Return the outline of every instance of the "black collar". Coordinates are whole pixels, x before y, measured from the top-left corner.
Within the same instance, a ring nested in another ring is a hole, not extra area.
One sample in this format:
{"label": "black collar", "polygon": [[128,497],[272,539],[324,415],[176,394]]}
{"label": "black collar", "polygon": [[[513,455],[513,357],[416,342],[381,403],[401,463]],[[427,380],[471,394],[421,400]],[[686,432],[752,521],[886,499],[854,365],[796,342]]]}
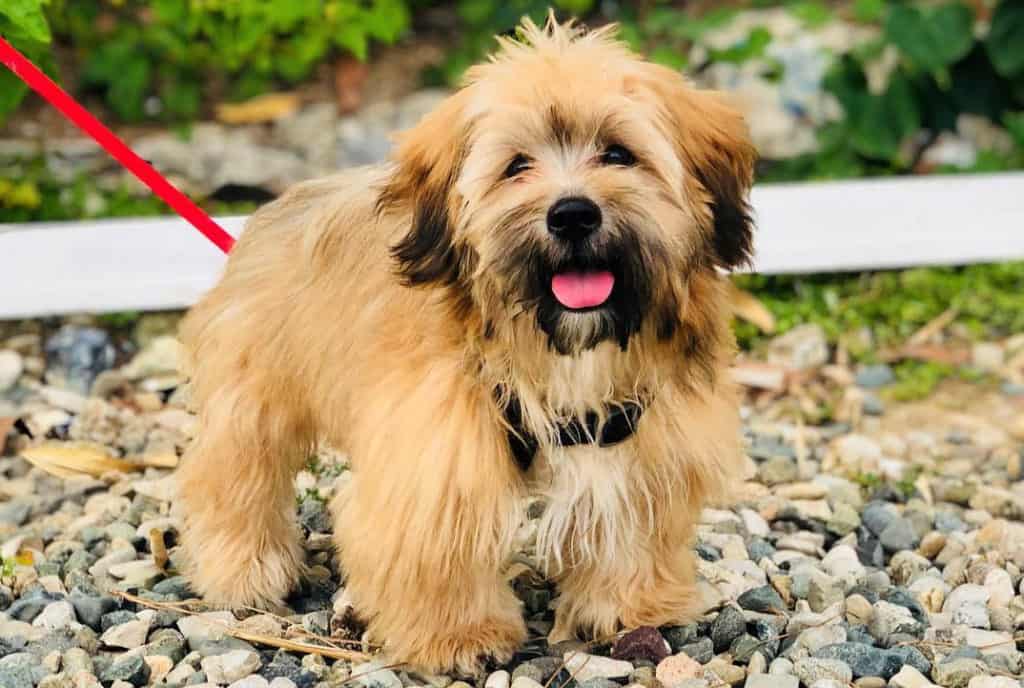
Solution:
{"label": "black collar", "polygon": [[[619,405],[609,405],[606,410],[605,421],[599,428],[599,416],[594,410],[587,413],[583,422],[577,419],[558,425],[558,444],[562,446],[571,446],[596,443],[600,447],[612,446],[626,440],[634,433],[645,408],[641,403],[626,401]],[[502,413],[510,427],[507,434],[510,447],[516,464],[524,471],[528,470],[539,446],[537,438],[524,427],[521,406],[518,398],[513,395],[509,397]],[[496,398],[501,399],[501,394],[496,391]]]}

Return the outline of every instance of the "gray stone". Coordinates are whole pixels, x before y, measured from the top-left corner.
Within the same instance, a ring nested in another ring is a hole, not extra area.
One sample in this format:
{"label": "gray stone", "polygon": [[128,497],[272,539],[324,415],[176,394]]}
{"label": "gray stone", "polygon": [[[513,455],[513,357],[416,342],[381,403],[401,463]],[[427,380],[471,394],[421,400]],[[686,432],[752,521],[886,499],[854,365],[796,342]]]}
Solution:
{"label": "gray stone", "polygon": [[332,524],[330,514],[324,502],[320,499],[310,497],[306,497],[301,503],[299,514],[299,521],[308,531],[313,532],[328,533],[332,531]]}
{"label": "gray stone", "polygon": [[157,583],[153,586],[152,591],[156,593],[169,596],[181,600],[188,599],[195,596],[187,580],[182,576],[174,576],[163,580]]}
{"label": "gray stone", "polygon": [[87,395],[94,380],[100,373],[113,367],[116,359],[116,351],[106,331],[95,328],[69,325],[63,327],[46,341],[45,348],[47,363],[47,377],[56,376],[55,381],[80,394]]}
{"label": "gray stone", "polygon": [[102,635],[100,639],[106,646],[124,649],[132,649],[142,646],[146,641],[150,627],[149,619],[134,619],[128,622],[109,627]]}
{"label": "gray stone", "polygon": [[183,635],[173,629],[166,628],[157,630],[152,633],[147,644],[144,649],[145,655],[162,655],[168,657],[176,663],[181,662],[186,654],[186,642]]}
{"label": "gray stone", "polygon": [[563,658],[567,670],[579,681],[585,681],[592,678],[604,678],[608,679],[627,678],[635,669],[631,662],[578,652],[568,652]]}
{"label": "gray stone", "polygon": [[725,652],[737,638],[746,631],[746,618],[740,610],[732,606],[725,606],[711,625],[711,638],[716,652]]}
{"label": "gray stone", "polygon": [[201,662],[202,669],[208,680],[217,683],[225,683],[229,684],[257,671],[262,664],[258,653],[248,650],[233,650],[223,654],[205,657]]}
{"label": "gray stone", "polygon": [[761,642],[756,638],[748,634],[743,634],[734,641],[730,648],[730,652],[735,663],[744,665],[748,663],[752,657],[762,646]]}
{"label": "gray stone", "polygon": [[869,624],[869,630],[872,636],[877,640],[884,643],[892,636],[896,634],[904,634],[919,638],[923,630],[920,623],[915,619],[910,610],[905,607],[881,600],[874,605],[874,613]]}
{"label": "gray stone", "polygon": [[840,536],[844,536],[855,531],[860,526],[861,522],[860,516],[857,510],[851,505],[844,503],[837,503],[833,508],[832,517],[827,521],[826,526],[830,532]]}
{"label": "gray stone", "polygon": [[116,609],[117,603],[113,597],[103,597],[87,595],[78,591],[73,591],[69,598],[79,620],[94,630],[101,630],[102,617]]}
{"label": "gray stone", "polygon": [[693,643],[702,637],[696,624],[691,624],[684,626],[673,626],[665,628],[662,632],[663,636],[669,644],[673,653],[677,653],[681,651],[683,646]]}
{"label": "gray stone", "polygon": [[44,609],[32,622],[34,626],[50,630],[56,630],[66,628],[70,626],[76,622],[75,610],[71,603],[66,601],[59,601],[48,604]]}
{"label": "gray stone", "polygon": [[197,652],[203,657],[207,657],[220,655],[234,651],[255,651],[255,648],[247,642],[237,638],[229,636],[204,640],[197,640],[189,644],[190,649]]}
{"label": "gray stone", "polygon": [[744,688],[799,688],[799,680],[794,676],[766,674],[755,674],[747,677]]}
{"label": "gray stone", "polygon": [[872,389],[884,386],[890,384],[895,380],[895,375],[891,367],[885,364],[877,364],[875,365],[867,365],[860,368],[856,375],[856,384],[861,387]]}
{"label": "gray stone", "polygon": [[18,621],[27,622],[31,622],[54,600],[47,594],[34,594],[30,596],[25,596],[13,602],[7,610],[7,616]]}
{"label": "gray stone", "polygon": [[839,602],[843,601],[845,596],[843,583],[838,579],[815,570],[809,581],[807,598],[812,610],[819,613]]}
{"label": "gray stone", "polygon": [[94,665],[89,653],[80,648],[70,648],[63,653],[61,664],[62,670],[70,676],[83,672],[91,674],[94,672]]}
{"label": "gray stone", "polygon": [[962,657],[949,660],[940,663],[935,666],[932,676],[938,685],[948,688],[967,688],[971,679],[977,676],[984,676],[989,674],[988,668],[982,660]]}
{"label": "gray stone", "polygon": [[818,324],[806,324],[795,327],[788,332],[773,339],[769,344],[768,357],[769,362],[779,365],[791,370],[807,370],[819,367],[828,361],[828,346],[824,330]]}
{"label": "gray stone", "polygon": [[920,537],[915,531],[910,522],[904,518],[896,518],[886,526],[879,536],[879,540],[885,549],[890,552],[894,552],[904,550],[910,550],[916,548],[920,542]]}
{"label": "gray stone", "polygon": [[892,654],[885,650],[861,643],[848,642],[840,644],[827,646],[815,653],[816,658],[839,660],[846,664],[852,671],[854,678],[877,676],[887,679],[896,674],[904,663],[898,655]]}
{"label": "gray stone", "polygon": [[[487,678],[484,684],[484,688],[510,688],[511,682],[511,678],[508,671],[501,670],[491,673]],[[595,686],[592,688],[605,688],[601,686]]]}
{"label": "gray stone", "polygon": [[150,674],[150,669],[141,655],[134,655],[126,654],[114,660],[109,666],[100,671],[99,676],[104,683],[112,683],[116,681],[123,681],[134,686],[144,686],[148,681]]}
{"label": "gray stone", "polygon": [[739,596],[737,603],[744,609],[756,612],[765,613],[785,613],[787,609],[785,604],[781,597],[772,586],[767,585],[751,589]]}
{"label": "gray stone", "polygon": [[849,684],[853,678],[853,670],[843,660],[834,659],[808,658],[796,661],[794,665],[794,673],[805,685],[810,685],[822,679],[830,679],[838,681],[843,684]]}
{"label": "gray stone", "polygon": [[356,678],[351,679],[353,684],[367,688],[403,688],[402,680],[382,662],[373,661],[352,667],[351,675]]}
{"label": "gray stone", "polygon": [[0,659],[0,686],[15,688],[30,687],[39,682],[48,672],[41,665],[37,656],[27,653],[14,653]]}
{"label": "gray stone", "polygon": [[230,684],[229,688],[269,688],[269,682],[263,677],[259,675],[249,675]]}
{"label": "gray stone", "polygon": [[704,637],[695,642],[679,647],[678,652],[684,653],[699,663],[704,664],[710,662],[714,655],[714,644],[711,638]]}
{"label": "gray stone", "polygon": [[866,505],[862,513],[862,520],[865,526],[876,536],[880,536],[891,523],[898,519],[898,514],[892,506],[884,502],[873,501]]}
{"label": "gray stone", "polygon": [[783,456],[773,456],[759,466],[758,475],[760,479],[765,485],[772,486],[793,482],[797,480],[799,476],[796,461],[791,458]]}

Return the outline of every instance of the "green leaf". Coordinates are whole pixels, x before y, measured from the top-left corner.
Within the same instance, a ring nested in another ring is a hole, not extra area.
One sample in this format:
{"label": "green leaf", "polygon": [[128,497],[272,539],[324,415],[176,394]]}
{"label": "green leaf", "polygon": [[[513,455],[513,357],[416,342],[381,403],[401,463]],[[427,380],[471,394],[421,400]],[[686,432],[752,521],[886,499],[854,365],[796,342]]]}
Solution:
{"label": "green leaf", "polygon": [[1000,118],[1003,112],[1013,108],[1012,95],[1005,80],[1001,78],[990,60],[990,57],[980,44],[966,58],[954,65],[951,75],[951,87],[949,91],[954,106],[958,112],[966,112],[981,115],[996,121]]}
{"label": "green leaf", "polygon": [[585,14],[591,10],[594,4],[593,0],[556,0],[555,4],[559,8],[577,16]]}
{"label": "green leaf", "polygon": [[761,26],[753,28],[746,39],[723,50],[709,49],[710,57],[713,61],[720,61],[736,63],[743,63],[749,60],[760,57],[764,54],[765,49],[772,40],[772,36],[769,30]]}
{"label": "green leaf", "polygon": [[887,91],[879,96],[868,96],[852,141],[853,145],[864,155],[892,160],[896,157],[900,145],[904,139],[917,131],[920,126],[920,115],[913,91],[907,79],[897,71],[892,77]]}
{"label": "green leaf", "polygon": [[917,67],[928,72],[934,72],[953,63],[967,54],[973,43],[973,16],[970,9],[958,2],[940,6],[926,13],[923,9],[910,5],[898,4],[891,9],[885,28],[886,37]]}
{"label": "green leaf", "polygon": [[1004,115],[1003,119],[1003,123],[1018,147],[1024,150],[1024,111],[1018,112],[1009,112]]}
{"label": "green leaf", "polygon": [[1002,0],[993,15],[989,34],[986,41],[986,48],[991,59],[1000,74],[1011,78],[1024,73],[1024,0]]}
{"label": "green leaf", "polygon": [[335,45],[347,50],[360,60],[365,60],[368,54],[368,41],[366,33],[356,26],[351,25],[342,27],[334,33],[332,38]]}
{"label": "green leaf", "polygon": [[832,13],[830,9],[821,3],[814,0],[801,0],[796,2],[791,3],[788,8],[791,13],[803,22],[806,26],[811,28],[823,26],[832,18]]}
{"label": "green leaf", "polygon": [[52,36],[42,8],[46,0],[4,0],[0,7],[0,15],[6,16],[25,38],[40,43],[50,43]]}
{"label": "green leaf", "polygon": [[854,0],[853,9],[854,16],[858,22],[873,24],[878,22],[882,19],[885,8],[885,0]]}
{"label": "green leaf", "polygon": [[869,93],[863,71],[852,58],[846,57],[826,76],[825,87],[836,96],[845,111],[845,128],[849,143],[857,153],[871,159],[895,161],[900,145],[905,138],[918,130],[921,122],[921,116],[913,88],[905,75],[898,70],[892,74],[888,88],[883,94],[876,96]]}
{"label": "green leaf", "polygon": [[28,90],[24,83],[13,74],[5,68],[0,68],[0,122],[2,122],[5,116],[14,111],[24,98]]}
{"label": "green leaf", "polygon": [[650,56],[651,61],[680,70],[684,69],[688,64],[688,58],[686,54],[680,51],[667,46],[660,46],[651,51]]}

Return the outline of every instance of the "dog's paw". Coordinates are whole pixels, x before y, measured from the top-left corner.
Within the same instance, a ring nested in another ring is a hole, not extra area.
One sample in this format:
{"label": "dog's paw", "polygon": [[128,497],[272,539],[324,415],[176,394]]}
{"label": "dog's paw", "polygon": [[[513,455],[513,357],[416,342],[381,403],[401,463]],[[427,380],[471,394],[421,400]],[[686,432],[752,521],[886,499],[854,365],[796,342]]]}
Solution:
{"label": "dog's paw", "polygon": [[525,625],[520,617],[494,620],[455,629],[437,629],[423,642],[417,643],[417,648],[397,659],[431,673],[451,673],[466,677],[478,677],[483,675],[487,669],[507,664],[524,642],[527,636]]}
{"label": "dog's paw", "polygon": [[265,549],[248,557],[240,557],[241,562],[225,560],[211,562],[211,557],[191,559],[186,569],[187,576],[193,589],[207,601],[234,608],[253,607],[277,612],[287,609],[285,600],[304,577],[306,569],[301,548],[296,542],[294,546],[290,544],[276,549]]}

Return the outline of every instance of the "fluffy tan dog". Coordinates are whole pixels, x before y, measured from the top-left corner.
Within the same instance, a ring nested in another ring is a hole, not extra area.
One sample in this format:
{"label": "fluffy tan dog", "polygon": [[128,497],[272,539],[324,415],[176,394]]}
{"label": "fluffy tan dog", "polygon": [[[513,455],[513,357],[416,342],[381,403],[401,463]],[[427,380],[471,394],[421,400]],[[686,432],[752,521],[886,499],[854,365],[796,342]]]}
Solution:
{"label": "fluffy tan dog", "polygon": [[642,61],[604,29],[588,33],[550,20],[543,29],[526,21],[517,42],[507,38],[491,61],[471,69],[465,86],[401,138],[392,162],[300,185],[253,215],[218,284],[192,311],[183,326],[201,429],[180,470],[186,519],[183,535],[193,586],[210,600],[237,605],[273,605],[284,598],[303,573],[303,552],[295,519],[293,477],[319,442],[349,453],[354,477],[334,505],[337,543],[348,590],[370,633],[394,660],[431,670],[478,671],[485,656],[507,661],[526,636],[520,605],[501,573],[522,515],[523,496],[534,492],[548,498],[538,535],[538,556],[560,588],[555,637],[683,621],[697,605],[690,545],[700,508],[737,478],[741,454],[736,395],[726,373],[733,347],[721,270],[749,259],[751,228],[747,199],[754,155],[742,118],[714,94],[696,90],[672,70]]}

